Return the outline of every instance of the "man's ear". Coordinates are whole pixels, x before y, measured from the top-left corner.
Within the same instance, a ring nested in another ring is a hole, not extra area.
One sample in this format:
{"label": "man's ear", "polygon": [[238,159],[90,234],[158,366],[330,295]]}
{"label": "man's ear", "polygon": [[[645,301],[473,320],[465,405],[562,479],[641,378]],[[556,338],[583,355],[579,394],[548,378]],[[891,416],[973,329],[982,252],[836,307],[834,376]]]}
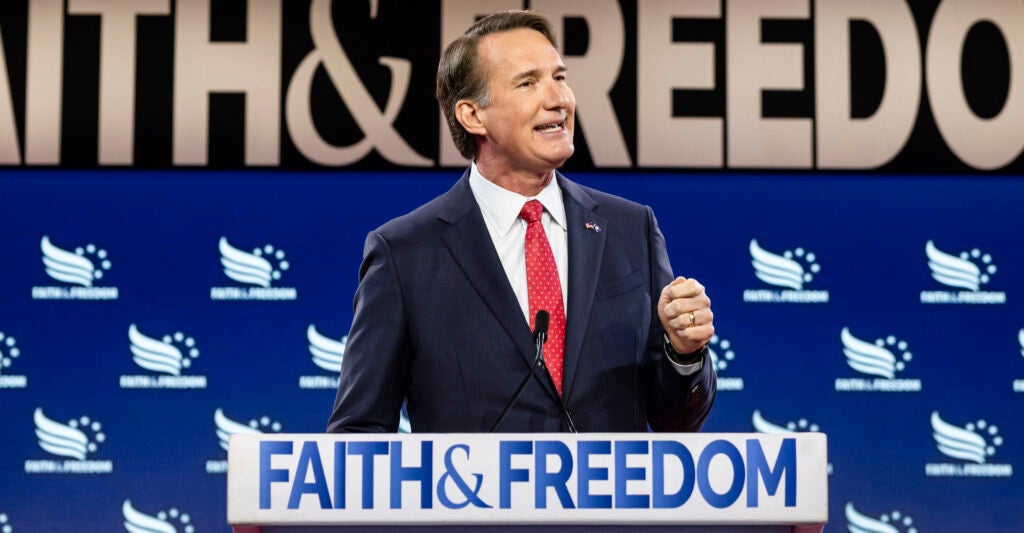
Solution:
{"label": "man's ear", "polygon": [[462,99],[457,102],[455,106],[455,117],[466,131],[473,135],[485,136],[487,131],[482,119],[482,109],[477,102],[469,99]]}

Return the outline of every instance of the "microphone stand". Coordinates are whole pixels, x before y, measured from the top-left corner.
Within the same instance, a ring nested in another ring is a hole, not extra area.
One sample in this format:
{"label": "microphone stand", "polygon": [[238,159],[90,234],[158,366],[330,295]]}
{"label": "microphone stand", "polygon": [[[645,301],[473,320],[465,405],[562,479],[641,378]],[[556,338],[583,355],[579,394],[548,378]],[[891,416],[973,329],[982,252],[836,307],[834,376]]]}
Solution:
{"label": "microphone stand", "polygon": [[[542,370],[552,388],[557,391],[550,373],[547,368],[543,356],[543,349],[546,341],[549,322],[549,315],[547,311],[539,310],[535,318],[536,329],[535,333],[536,355],[534,360],[511,400],[507,403],[496,421],[487,432],[493,433],[498,429],[513,406],[519,399],[531,377],[541,380],[534,371],[538,368]],[[560,395],[556,393],[552,395],[545,386],[541,383],[543,389],[555,400],[559,407],[563,418],[572,433],[579,433]]]}
{"label": "microphone stand", "polygon": [[[563,419],[572,433],[579,433],[571,416],[561,396],[557,393],[553,396],[560,409]],[[549,384],[557,391],[552,377],[550,372],[547,368],[544,359],[540,358],[539,365],[543,370]]]}
{"label": "microphone stand", "polygon": [[538,330],[536,336],[536,356],[530,368],[520,384],[510,402],[507,403],[496,422],[491,427],[488,432],[492,433],[496,431],[500,426],[513,406],[519,399],[530,379],[534,375],[534,368],[545,368],[543,360],[543,346],[547,339],[546,326],[544,331]]}

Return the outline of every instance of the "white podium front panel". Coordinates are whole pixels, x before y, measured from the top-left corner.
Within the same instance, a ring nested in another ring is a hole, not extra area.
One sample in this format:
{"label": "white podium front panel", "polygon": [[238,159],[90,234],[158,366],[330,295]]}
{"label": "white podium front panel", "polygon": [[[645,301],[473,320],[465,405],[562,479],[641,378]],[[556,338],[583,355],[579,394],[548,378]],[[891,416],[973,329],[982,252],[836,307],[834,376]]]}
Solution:
{"label": "white podium front panel", "polygon": [[234,525],[411,525],[528,524],[765,525],[824,524],[827,520],[826,436],[822,434],[639,434],[413,434],[409,435],[239,434],[231,437],[228,462],[228,522]]}

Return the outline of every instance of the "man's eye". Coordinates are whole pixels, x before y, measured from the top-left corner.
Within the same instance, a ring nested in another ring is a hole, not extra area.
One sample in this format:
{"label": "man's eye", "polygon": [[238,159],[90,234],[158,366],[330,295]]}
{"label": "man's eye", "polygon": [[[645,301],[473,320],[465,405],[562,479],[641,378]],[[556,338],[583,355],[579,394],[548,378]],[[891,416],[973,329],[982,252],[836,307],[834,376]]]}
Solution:
{"label": "man's eye", "polygon": [[533,85],[534,82],[532,81],[524,81],[518,86],[523,87],[528,87],[532,85]]}

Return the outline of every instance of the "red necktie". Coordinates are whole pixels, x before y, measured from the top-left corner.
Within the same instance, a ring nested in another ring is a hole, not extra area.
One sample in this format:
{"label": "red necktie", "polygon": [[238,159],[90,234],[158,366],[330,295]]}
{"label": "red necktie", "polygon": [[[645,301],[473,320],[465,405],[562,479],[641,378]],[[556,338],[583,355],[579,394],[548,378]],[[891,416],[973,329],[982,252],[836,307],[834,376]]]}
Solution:
{"label": "red necktie", "polygon": [[562,393],[564,347],[565,333],[565,314],[559,275],[552,251],[541,222],[543,206],[538,200],[530,200],[524,205],[519,216],[527,222],[525,242],[525,251],[530,323],[531,331],[535,328],[534,322],[537,311],[544,310],[549,311],[550,319],[544,359],[559,394]]}

